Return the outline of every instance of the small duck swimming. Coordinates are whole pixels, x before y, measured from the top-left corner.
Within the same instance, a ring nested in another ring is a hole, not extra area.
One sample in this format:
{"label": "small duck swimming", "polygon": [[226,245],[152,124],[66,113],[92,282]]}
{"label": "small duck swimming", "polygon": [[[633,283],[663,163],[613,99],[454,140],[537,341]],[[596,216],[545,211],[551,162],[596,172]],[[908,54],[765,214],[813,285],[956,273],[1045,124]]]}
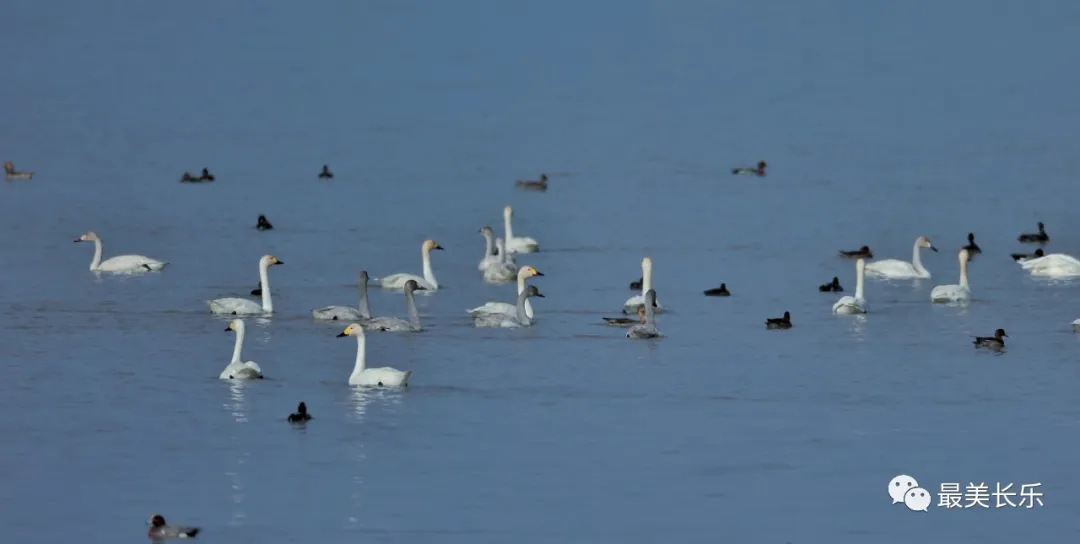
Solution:
{"label": "small duck swimming", "polygon": [[1043,248],[1037,248],[1033,254],[1017,253],[1012,253],[1011,256],[1015,261],[1019,262],[1023,262],[1031,259],[1038,258],[1045,256]]}
{"label": "small duck swimming", "polygon": [[521,180],[517,181],[516,186],[518,189],[527,190],[546,191],[548,184],[548,179],[546,174],[541,174],[539,180]]}
{"label": "small duck swimming", "polygon": [[1022,243],[1032,243],[1045,244],[1049,241],[1049,237],[1045,231],[1044,225],[1041,221],[1037,223],[1038,229],[1038,233],[1026,233],[1018,236],[1018,241]]}
{"label": "small duck swimming", "polygon": [[764,177],[767,164],[765,161],[759,161],[756,168],[736,168],[732,169],[732,175],[752,175],[760,177]]}
{"label": "small duck swimming", "polygon": [[328,165],[324,164],[321,171],[318,175],[318,179],[333,179],[334,177],[333,173],[329,170]]}
{"label": "small duck swimming", "polygon": [[300,402],[297,408],[297,412],[289,415],[287,421],[291,423],[302,423],[311,420],[312,416],[307,412],[307,408],[305,402]]}
{"label": "small duck swimming", "polygon": [[210,174],[207,168],[202,168],[201,175],[198,181],[203,182],[213,182],[216,178]]}
{"label": "small duck swimming", "polygon": [[843,292],[843,289],[839,282],[838,277],[834,277],[831,283],[824,284],[819,286],[819,292]]}
{"label": "small duck swimming", "polygon": [[873,259],[873,255],[869,247],[864,245],[857,250],[851,251],[840,250],[839,253],[841,257],[854,259],[858,259],[862,258],[867,259]]}
{"label": "small duck swimming", "polygon": [[709,289],[704,291],[704,296],[730,296],[731,294],[727,288],[725,283],[721,283],[720,287]]}
{"label": "small duck swimming", "polygon": [[35,172],[22,172],[16,171],[11,161],[6,161],[3,165],[5,172],[5,178],[7,181],[22,180],[31,180]]}
{"label": "small duck swimming", "polygon": [[782,318],[767,318],[765,322],[767,329],[789,329],[793,326],[791,322],[790,313],[786,310]]}
{"label": "small duck swimming", "polygon": [[638,315],[637,319],[626,317],[605,317],[601,318],[606,322],[606,324],[611,326],[628,327],[638,324],[646,324],[646,313],[645,306],[643,305],[638,308],[637,315]]}
{"label": "small duck swimming", "polygon": [[640,277],[639,280],[631,281],[629,284],[630,289],[634,291],[642,291],[643,277]]}
{"label": "small duck swimming", "polygon": [[155,514],[149,519],[150,528],[148,531],[148,539],[156,541],[174,539],[193,538],[200,532],[200,528],[196,527],[176,526],[171,526],[167,525],[164,517],[159,514]]}
{"label": "small duck swimming", "polygon": [[272,225],[267,219],[265,215],[259,215],[257,221],[256,228],[261,231],[273,229]]}
{"label": "small duck swimming", "polygon": [[974,254],[978,253],[982,253],[981,248],[976,244],[974,239],[975,235],[969,232],[967,239],[969,243],[961,248],[968,250],[969,254],[969,260],[973,260]]}
{"label": "small duck swimming", "polygon": [[975,348],[986,348],[998,351],[1005,347],[1004,337],[1008,337],[1004,330],[999,328],[995,332],[993,337],[980,337],[976,336],[973,342]]}

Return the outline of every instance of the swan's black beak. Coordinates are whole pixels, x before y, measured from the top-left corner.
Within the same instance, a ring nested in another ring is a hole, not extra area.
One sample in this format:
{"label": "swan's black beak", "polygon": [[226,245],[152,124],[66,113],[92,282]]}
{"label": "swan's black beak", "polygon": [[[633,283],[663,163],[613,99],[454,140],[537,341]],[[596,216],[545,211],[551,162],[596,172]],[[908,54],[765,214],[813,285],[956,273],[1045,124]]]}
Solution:
{"label": "swan's black beak", "polygon": [[532,296],[535,296],[541,298],[546,298],[546,296],[538,291]]}
{"label": "swan's black beak", "polygon": [[74,243],[78,243],[82,241],[80,239],[76,239],[75,238]]}
{"label": "swan's black beak", "polygon": [[938,252],[938,249],[936,247],[932,246],[931,246],[928,248],[935,252]]}
{"label": "swan's black beak", "polygon": [[444,249],[441,245],[437,244],[435,244],[432,249],[437,250],[444,250]]}
{"label": "swan's black beak", "polygon": [[232,330],[232,326],[230,325],[231,326],[227,326],[226,329],[223,330],[226,332],[230,332]]}
{"label": "swan's black beak", "polygon": [[344,332],[340,333],[335,337],[344,337],[349,336]]}
{"label": "swan's black beak", "polygon": [[284,262],[279,260],[278,260],[273,264],[276,265],[280,265],[284,264]]}
{"label": "swan's black beak", "polygon": [[535,275],[538,276],[545,276],[545,274],[539,271],[535,271]]}

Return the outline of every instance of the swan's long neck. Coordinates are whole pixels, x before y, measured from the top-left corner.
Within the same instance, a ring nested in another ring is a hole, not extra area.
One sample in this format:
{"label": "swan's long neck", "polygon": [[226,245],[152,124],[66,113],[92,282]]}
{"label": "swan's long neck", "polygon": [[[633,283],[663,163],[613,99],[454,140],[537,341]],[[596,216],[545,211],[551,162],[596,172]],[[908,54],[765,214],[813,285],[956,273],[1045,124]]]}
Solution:
{"label": "swan's long neck", "polygon": [[505,238],[507,241],[513,239],[511,213],[504,212],[504,222]]}
{"label": "swan's long neck", "polygon": [[357,351],[354,368],[351,376],[356,376],[364,372],[365,368],[365,355],[366,347],[365,343],[366,341],[364,333],[358,331],[355,335],[357,342]]}
{"label": "swan's long neck", "polygon": [[425,245],[422,251],[422,259],[424,279],[433,287],[438,288],[438,284],[434,274],[431,262],[430,249]]}
{"label": "swan's long neck", "polygon": [[414,295],[412,291],[406,290],[405,293],[407,302],[408,312],[410,323],[413,327],[419,329],[420,327],[420,322],[414,299]]}
{"label": "swan's long neck", "polygon": [[92,261],[90,265],[90,270],[94,271],[98,269],[100,265],[102,257],[102,243],[99,239],[95,239],[94,242],[95,248],[94,255]]}
{"label": "swan's long neck", "polygon": [[505,240],[499,240],[498,245],[500,256],[499,254],[501,263],[505,264],[509,264],[510,261],[508,253],[506,249],[506,244]]}
{"label": "swan's long neck", "polygon": [[485,259],[489,258],[494,256],[494,251],[495,245],[494,238],[492,233],[486,230],[482,233],[485,239],[485,253],[484,255]]}
{"label": "swan's long neck", "polygon": [[360,282],[360,302],[359,311],[362,317],[369,320],[371,317],[367,295],[367,280],[365,279]]}
{"label": "swan's long neck", "polygon": [[270,285],[268,279],[268,272],[269,262],[260,262],[259,268],[259,272],[261,284],[261,298],[263,311],[269,313],[273,312],[273,306],[270,291]]}
{"label": "swan's long neck", "polygon": [[968,281],[967,268],[967,259],[962,258],[960,261],[960,274],[959,285],[965,289],[970,290]]}
{"label": "swan's long neck", "polygon": [[242,346],[245,336],[245,328],[242,322],[238,325],[234,325],[234,331],[236,336],[231,363],[241,363],[241,356]]}
{"label": "swan's long neck", "polygon": [[650,325],[654,324],[654,311],[653,304],[655,301],[655,299],[651,301],[647,299],[644,304],[645,308],[645,320],[646,324]]}
{"label": "swan's long neck", "polygon": [[855,295],[855,299],[864,299],[864,286],[865,266],[865,262],[862,258],[857,261],[857,279]]}
{"label": "swan's long neck", "polygon": [[531,326],[531,318],[527,315],[525,307],[528,297],[523,291],[518,296],[516,307],[517,320],[524,326]]}
{"label": "swan's long neck", "polygon": [[[519,295],[525,291],[526,284],[525,269],[520,269],[517,279],[517,294]],[[531,319],[534,314],[529,300],[526,297],[524,304],[526,315]]]}
{"label": "swan's long neck", "polygon": [[652,289],[652,266],[651,262],[647,262],[642,264],[642,295]]}
{"label": "swan's long neck", "polygon": [[917,240],[913,248],[913,252],[912,263],[915,270],[921,274],[926,274],[927,272],[923,266],[921,262],[921,257],[920,246]]}

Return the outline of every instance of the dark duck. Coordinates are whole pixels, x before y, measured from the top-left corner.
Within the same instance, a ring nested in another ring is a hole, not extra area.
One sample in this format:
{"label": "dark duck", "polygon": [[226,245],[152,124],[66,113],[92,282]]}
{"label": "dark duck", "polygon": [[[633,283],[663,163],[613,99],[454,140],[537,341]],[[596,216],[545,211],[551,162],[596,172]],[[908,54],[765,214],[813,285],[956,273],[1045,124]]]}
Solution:
{"label": "dark duck", "polygon": [[843,292],[843,288],[840,284],[838,277],[834,277],[830,283],[824,284],[819,286],[819,292]]}
{"label": "dark duck", "polygon": [[321,171],[318,175],[318,179],[333,179],[334,177],[333,173],[329,170],[328,165],[324,164]]}
{"label": "dark duck", "polygon": [[312,417],[308,412],[305,402],[300,402],[297,408],[297,412],[289,415],[287,421],[291,423],[299,423],[306,422],[312,419]]}
{"label": "dark duck", "polygon": [[265,215],[259,215],[257,221],[256,228],[261,231],[273,229],[273,225],[268,221]]}
{"label": "dark duck", "polygon": [[1018,241],[1022,243],[1032,243],[1045,244],[1049,241],[1049,237],[1045,231],[1044,224],[1038,221],[1037,225],[1038,229],[1038,233],[1025,233],[1018,236]]}
{"label": "dark duck", "polygon": [[767,318],[765,322],[767,329],[789,329],[793,327],[791,320],[790,312],[785,311],[782,318]]}
{"label": "dark duck", "polygon": [[731,294],[726,286],[726,283],[721,283],[720,287],[709,289],[704,291],[704,296],[730,296]]}
{"label": "dark duck", "polygon": [[864,245],[857,250],[851,251],[840,250],[839,253],[840,257],[855,259],[873,259],[873,255],[869,247]]}
{"label": "dark duck", "polygon": [[1045,256],[1043,248],[1037,248],[1033,254],[1019,253],[1012,253],[1011,256],[1014,260],[1014,261],[1021,262],[1028,260]]}
{"label": "dark duck", "polygon": [[973,343],[976,348],[986,348],[994,350],[1002,350],[1005,346],[1004,338],[1008,336],[1003,329],[998,328],[995,332],[993,337],[975,337]]}
{"label": "dark duck", "polygon": [[732,169],[732,175],[752,175],[764,178],[767,165],[766,161],[759,161],[756,168],[736,168]]}

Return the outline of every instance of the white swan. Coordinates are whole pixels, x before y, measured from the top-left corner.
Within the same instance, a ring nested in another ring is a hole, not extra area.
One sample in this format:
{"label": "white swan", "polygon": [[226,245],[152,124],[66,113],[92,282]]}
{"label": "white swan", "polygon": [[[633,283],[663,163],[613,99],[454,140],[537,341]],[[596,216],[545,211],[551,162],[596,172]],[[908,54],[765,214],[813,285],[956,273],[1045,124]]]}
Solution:
{"label": "white swan", "polygon": [[[642,274],[642,294],[632,296],[625,301],[624,306],[623,313],[632,315],[637,313],[637,308],[645,304],[644,294],[652,289],[652,262],[650,257],[644,257],[641,262]],[[655,301],[654,313],[663,313],[663,308],[658,301]]]}
{"label": "white swan", "polygon": [[[503,314],[507,316],[516,316],[516,304],[503,302],[488,302],[484,305],[466,311],[474,315],[481,314]],[[519,269],[517,277],[517,293],[520,295],[526,288],[526,280],[531,277],[544,276],[545,275],[531,266],[525,266]],[[534,316],[531,304],[526,298],[525,304],[525,313],[531,320]]]}
{"label": "white swan", "polygon": [[931,292],[931,301],[937,303],[945,303],[971,300],[971,294],[968,281],[967,272],[967,265],[970,260],[970,252],[966,249],[961,249],[958,255],[960,266],[960,273],[959,284],[935,286]]}
{"label": "white swan", "polygon": [[654,315],[656,296],[655,290],[650,289],[645,292],[645,302],[644,306],[645,312],[645,323],[640,323],[632,326],[626,333],[626,337],[630,339],[637,339],[656,338],[662,335],[655,326]]}
{"label": "white swan", "polygon": [[405,293],[406,297],[409,321],[394,317],[374,317],[362,322],[363,327],[367,330],[375,331],[398,332],[418,332],[422,330],[415,304],[413,292],[416,290],[425,290],[414,280],[410,279],[406,283],[403,289]]}
{"label": "white swan", "polygon": [[485,239],[485,251],[484,256],[478,265],[478,270],[482,272],[489,266],[499,263],[503,260],[497,255],[495,249],[496,245],[494,233],[493,229],[489,226],[484,226],[479,231]]}
{"label": "white swan", "polygon": [[1026,260],[1020,263],[1021,267],[1033,276],[1056,277],[1067,277],[1080,275],[1080,260],[1068,255],[1059,253],[1055,253],[1036,258]]}
{"label": "white swan", "polygon": [[102,242],[99,236],[93,232],[86,232],[73,241],[76,243],[92,241],[95,245],[95,252],[89,270],[95,272],[108,272],[121,273],[126,272],[131,273],[135,272],[158,271],[162,270],[168,263],[160,261],[139,255],[123,255],[114,257],[102,262]]}
{"label": "white swan", "polygon": [[359,274],[360,303],[358,308],[346,306],[329,306],[312,310],[313,318],[323,320],[361,321],[371,319],[367,296],[367,286],[369,278],[366,270],[361,270]]}
{"label": "white swan", "polygon": [[387,289],[403,289],[408,280],[413,279],[426,290],[433,291],[438,290],[438,283],[435,277],[431,263],[431,257],[430,252],[433,250],[444,250],[436,241],[430,239],[424,241],[422,245],[422,253],[423,277],[412,274],[404,273],[399,273],[390,275],[377,280],[382,288]]}
{"label": "white swan", "polygon": [[519,271],[518,265],[510,260],[510,253],[505,249],[505,245],[503,239],[496,239],[499,250],[499,254],[500,262],[492,265],[485,269],[483,275],[483,280],[494,283],[503,283],[513,281],[516,277]]}
{"label": "white swan", "polygon": [[236,336],[232,358],[230,362],[225,368],[219,376],[219,379],[225,380],[232,379],[259,379],[263,378],[261,369],[257,363],[253,362],[242,362],[241,357],[242,346],[245,336],[245,322],[241,319],[234,319],[229,324],[225,330],[235,332]]}
{"label": "white swan", "polygon": [[507,250],[513,253],[530,253],[539,251],[538,242],[532,238],[526,237],[514,237],[512,227],[512,219],[513,211],[511,206],[504,207],[504,216],[505,242]]}
{"label": "white swan", "polygon": [[920,236],[915,240],[911,262],[902,261],[897,259],[888,259],[877,261],[867,264],[866,269],[866,275],[897,279],[923,279],[930,278],[932,274],[923,267],[920,256],[920,248],[926,248],[938,252],[928,237]]}
{"label": "white swan", "polygon": [[515,315],[511,317],[505,314],[477,314],[473,316],[475,326],[481,328],[509,328],[528,327],[532,325],[532,321],[525,312],[525,303],[529,297],[535,297],[546,298],[535,285],[529,285],[525,290],[518,295],[515,311]]}
{"label": "white swan", "polygon": [[847,315],[863,313],[867,313],[868,309],[868,304],[864,297],[864,280],[866,263],[864,258],[858,258],[856,262],[857,282],[854,296],[846,296],[842,297],[833,305],[832,309],[833,313]]}
{"label": "white swan", "polygon": [[273,313],[273,306],[270,293],[270,285],[268,281],[268,267],[274,265],[280,265],[284,263],[271,255],[265,255],[259,259],[259,270],[262,305],[250,300],[232,297],[216,299],[208,301],[212,314],[225,315],[257,315]]}
{"label": "white swan", "polygon": [[349,385],[360,386],[406,386],[412,371],[401,371],[391,367],[367,368],[365,358],[366,344],[364,329],[359,323],[352,323],[342,332],[336,336],[340,337],[354,336],[357,341],[357,351],[354,369],[348,380]]}

